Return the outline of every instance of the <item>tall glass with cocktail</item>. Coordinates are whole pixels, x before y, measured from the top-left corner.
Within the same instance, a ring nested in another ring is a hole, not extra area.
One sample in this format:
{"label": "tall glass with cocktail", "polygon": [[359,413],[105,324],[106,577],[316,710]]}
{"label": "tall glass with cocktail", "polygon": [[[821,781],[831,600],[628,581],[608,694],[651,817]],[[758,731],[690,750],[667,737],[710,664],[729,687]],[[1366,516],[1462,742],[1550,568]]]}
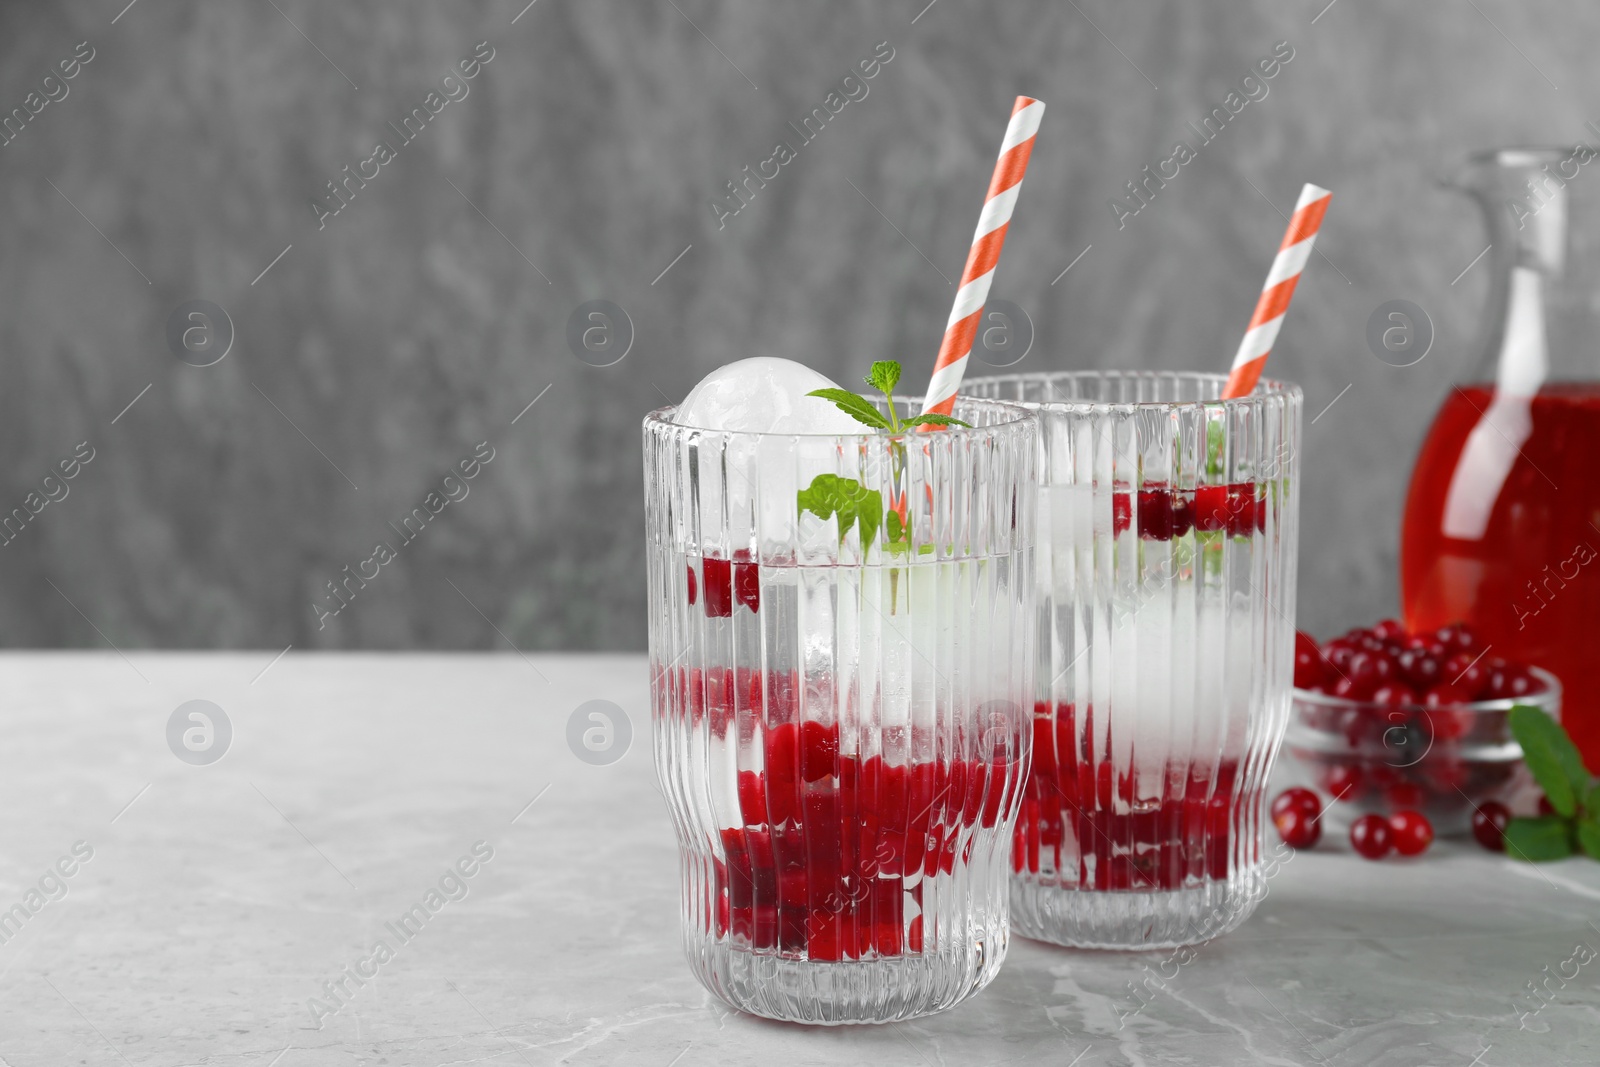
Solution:
{"label": "tall glass with cocktail", "polygon": [[1040,414],[1042,451],[1037,570],[1039,607],[1033,761],[1013,846],[1012,924],[1022,935],[1076,947],[1153,948],[1200,942],[1234,928],[1250,915],[1265,888],[1263,791],[1289,714],[1297,536],[1300,393],[1294,386],[1266,380],[1246,398],[1223,400],[1223,375],[1134,372],[1079,372],[980,379],[967,384],[966,393],[1019,402]]}
{"label": "tall glass with cocktail", "polygon": [[1301,194],[1229,375],[1110,371],[1006,376],[968,382],[966,394],[1018,402],[1041,415],[1039,633],[1033,764],[1013,847],[1013,916],[1018,933],[1063,945],[1102,948],[1166,948],[1207,940],[1244,922],[1265,892],[1265,786],[1286,726],[1292,681],[1301,399],[1297,386],[1259,378],[1329,202],[1329,192],[1308,183]]}
{"label": "tall glass with cocktail", "polygon": [[876,361],[866,381],[884,395],[869,401],[788,360],[749,359],[714,372],[680,406],[651,413],[644,426],[650,589],[650,638],[657,765],[680,837],[686,948],[698,978],[735,1007],[774,1018],[821,1023],[884,1022],[941,1011],[979,990],[996,975],[1008,943],[1006,857],[1031,740],[1026,707],[1032,696],[1037,419],[1021,407],[955,396],[1045,105],[1037,100],[1017,98],[927,395],[919,405],[894,400],[899,363]]}
{"label": "tall glass with cocktail", "polygon": [[678,408],[655,411],[644,421],[652,691],[657,766],[679,835],[686,948],[700,981],[735,1007],[772,1018],[827,1023],[901,1020],[946,1008],[988,984],[1004,959],[1008,937],[1005,859],[1025,768],[1031,672],[1036,427],[1032,415],[1001,402],[962,401],[954,411],[961,424],[926,433],[902,422],[915,409],[880,401],[872,410],[896,426],[874,430],[807,392],[836,386],[787,360],[738,362],[708,377]]}

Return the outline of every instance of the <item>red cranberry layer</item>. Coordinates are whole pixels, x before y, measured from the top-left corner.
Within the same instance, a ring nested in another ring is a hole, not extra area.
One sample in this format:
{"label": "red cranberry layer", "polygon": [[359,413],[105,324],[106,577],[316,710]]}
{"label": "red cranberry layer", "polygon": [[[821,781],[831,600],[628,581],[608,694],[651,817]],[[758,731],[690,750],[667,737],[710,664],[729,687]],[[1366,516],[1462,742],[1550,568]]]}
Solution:
{"label": "red cranberry layer", "polygon": [[922,951],[921,895],[923,879],[950,875],[969,858],[975,829],[995,827],[1019,785],[1014,766],[1003,759],[898,763],[842,753],[837,725],[797,720],[796,675],[742,670],[668,672],[669,684],[701,695],[689,713],[696,723],[708,718],[715,735],[734,740],[734,717],[748,710],[761,743],[758,768],[739,771],[736,782],[737,816],[744,824],[720,831],[722,856],[714,865],[716,932],[758,949],[777,949],[817,960],[846,960]]}
{"label": "red cranberry layer", "polygon": [[1133,526],[1135,501],[1137,505],[1137,534],[1144,539],[1164,541],[1184,536],[1192,530],[1207,532],[1225,531],[1232,536],[1247,536],[1265,529],[1267,507],[1256,486],[1251,483],[1203,486],[1191,490],[1176,488],[1161,482],[1149,482],[1140,487],[1135,495],[1124,489],[1113,491],[1113,532],[1119,534]]}
{"label": "red cranberry layer", "polygon": [[1264,531],[1267,508],[1256,486],[1250,483],[1236,483],[1223,486],[1200,486],[1195,491],[1195,528],[1202,531],[1225,531],[1232,536],[1248,536],[1254,531]]}
{"label": "red cranberry layer", "polygon": [[1175,490],[1158,482],[1141,487],[1138,494],[1139,516],[1139,534],[1143,539],[1168,540],[1186,535],[1193,528],[1193,492]]}
{"label": "red cranberry layer", "polygon": [[[754,562],[739,562],[707,557],[700,560],[703,582],[697,583],[693,562],[689,563],[687,569],[687,598],[689,605],[694,606],[700,591],[696,586],[703,584],[705,612],[708,618],[731,618],[736,603],[744,606],[754,613],[760,613],[760,565]],[[748,558],[748,553],[737,553]]]}
{"label": "red cranberry layer", "polygon": [[732,615],[733,606],[732,583],[732,565],[730,561],[705,557],[702,561],[702,570],[704,581],[704,601],[707,618],[728,617]]}
{"label": "red cranberry layer", "polygon": [[[1135,797],[1132,774],[1115,770],[1110,762],[1082,757],[1078,717],[1072,704],[1040,704],[1035,705],[1033,763],[1014,837],[1012,861],[1014,871],[1057,876],[1086,889],[1147,891],[1180,889],[1228,877],[1234,823],[1244,799],[1234,795],[1237,766],[1230,760],[1208,770],[1194,769],[1178,788],[1169,787],[1158,797]],[[1092,730],[1091,712],[1081,721],[1084,734]]]}

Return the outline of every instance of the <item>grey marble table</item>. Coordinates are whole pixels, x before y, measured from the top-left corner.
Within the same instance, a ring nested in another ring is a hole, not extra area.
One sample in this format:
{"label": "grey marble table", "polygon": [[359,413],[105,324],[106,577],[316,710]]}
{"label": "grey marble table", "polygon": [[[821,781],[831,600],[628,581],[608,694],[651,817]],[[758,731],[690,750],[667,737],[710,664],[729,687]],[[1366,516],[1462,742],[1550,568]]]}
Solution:
{"label": "grey marble table", "polygon": [[[1371,865],[1327,844],[1285,865],[1253,920],[1178,967],[1148,955],[1067,952],[1019,940],[991,988],[943,1016],[884,1028],[808,1029],[735,1015],[700,989],[679,955],[674,839],[652,776],[643,657],[274,654],[8,653],[0,662],[0,966],[0,1065],[31,1065],[655,1064],[750,1063],[1037,1064],[1592,1065],[1600,1061],[1600,961],[1574,962],[1600,946],[1600,865],[1581,859],[1534,869],[1462,845],[1443,845],[1419,862]],[[567,745],[568,716],[587,700],[612,700],[632,719],[632,747],[609,766],[581,762]],[[224,757],[208,765],[187,764],[168,746],[168,720],[189,700],[213,701],[232,728]],[[416,904],[429,918],[392,932]],[[326,993],[342,980],[346,1003]]]}

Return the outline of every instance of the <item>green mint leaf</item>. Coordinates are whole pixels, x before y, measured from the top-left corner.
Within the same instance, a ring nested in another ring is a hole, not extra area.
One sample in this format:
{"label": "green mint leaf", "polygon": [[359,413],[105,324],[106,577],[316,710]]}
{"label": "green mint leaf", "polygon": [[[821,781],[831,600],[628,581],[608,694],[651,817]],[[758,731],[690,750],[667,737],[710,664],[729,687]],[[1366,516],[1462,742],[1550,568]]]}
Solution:
{"label": "green mint leaf", "polygon": [[797,492],[798,511],[802,514],[808,510],[825,521],[833,516],[842,498],[832,483],[837,480],[835,476],[823,474],[816,477],[808,488]]}
{"label": "green mint leaf", "polygon": [[948,426],[956,426],[966,428],[971,428],[970,424],[950,416],[926,413],[907,418],[908,423],[914,421],[919,425]]}
{"label": "green mint leaf", "polygon": [[893,389],[901,376],[901,365],[894,361],[877,361],[872,364],[865,382],[883,393],[887,402],[889,429],[894,433],[900,433],[902,426],[896,411],[893,395]]}
{"label": "green mint leaf", "polygon": [[1564,858],[1571,855],[1573,850],[1569,820],[1556,815],[1513,818],[1505,828],[1505,853],[1512,858],[1529,862],[1545,862]]}
{"label": "green mint leaf", "polygon": [[1600,820],[1600,781],[1591,785],[1581,802],[1583,814]]}
{"label": "green mint leaf", "polygon": [[1577,823],[1577,839],[1583,851],[1592,859],[1600,860],[1600,821],[1593,817],[1588,817]]}
{"label": "green mint leaf", "polygon": [[891,394],[901,376],[901,364],[895,361],[876,361],[871,366],[865,382],[886,395]]}
{"label": "green mint leaf", "polygon": [[880,526],[883,509],[881,492],[864,490],[862,496],[858,499],[856,515],[860,528],[863,552],[874,543]]}
{"label": "green mint leaf", "polygon": [[1589,792],[1590,778],[1578,751],[1563,728],[1545,712],[1529,705],[1516,705],[1510,712],[1509,721],[1513,735],[1523,750],[1525,761],[1532,775],[1544,791],[1554,811],[1565,818],[1572,818],[1577,808],[1578,798]]}
{"label": "green mint leaf", "polygon": [[824,388],[807,392],[807,396],[818,397],[831,401],[841,410],[863,423],[876,428],[890,429],[890,422],[872,403],[859,395],[839,388]]}
{"label": "green mint leaf", "polygon": [[817,475],[808,488],[797,493],[797,504],[801,513],[809,511],[824,520],[836,517],[839,531],[839,539],[842,543],[851,527],[859,525],[863,547],[873,543],[880,525],[883,509],[881,492],[868,490],[860,482],[829,474]]}

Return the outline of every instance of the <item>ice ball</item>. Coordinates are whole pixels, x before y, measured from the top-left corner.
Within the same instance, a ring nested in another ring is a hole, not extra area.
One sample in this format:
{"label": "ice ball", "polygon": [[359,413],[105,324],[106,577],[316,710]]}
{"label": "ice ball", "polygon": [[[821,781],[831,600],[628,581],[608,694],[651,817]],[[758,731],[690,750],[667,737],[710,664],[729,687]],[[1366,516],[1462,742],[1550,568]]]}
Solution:
{"label": "ice ball", "polygon": [[674,415],[677,424],[706,429],[737,432],[806,435],[851,435],[871,432],[870,428],[838,409],[831,401],[805,395],[819,388],[838,388],[837,384],[818,372],[795,361],[772,357],[753,357],[729,363],[706,376],[690,392]]}

